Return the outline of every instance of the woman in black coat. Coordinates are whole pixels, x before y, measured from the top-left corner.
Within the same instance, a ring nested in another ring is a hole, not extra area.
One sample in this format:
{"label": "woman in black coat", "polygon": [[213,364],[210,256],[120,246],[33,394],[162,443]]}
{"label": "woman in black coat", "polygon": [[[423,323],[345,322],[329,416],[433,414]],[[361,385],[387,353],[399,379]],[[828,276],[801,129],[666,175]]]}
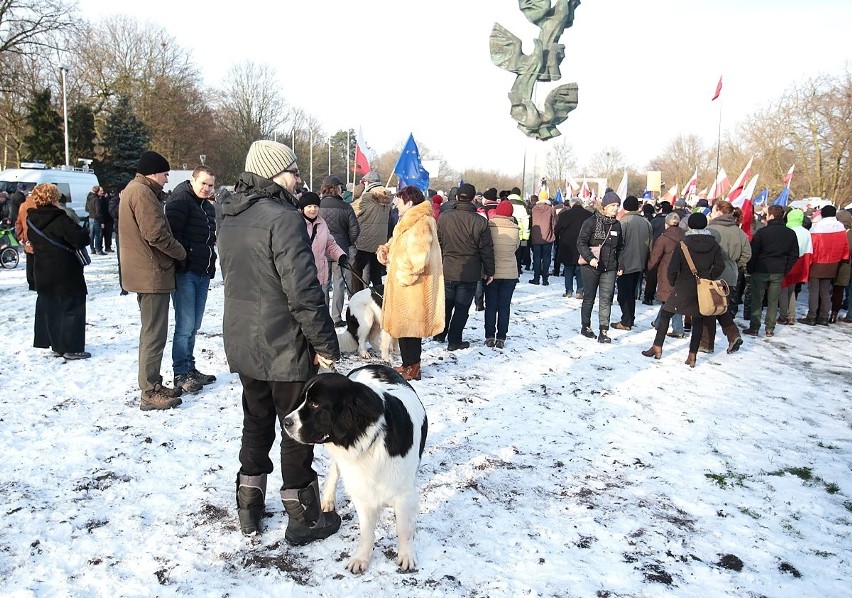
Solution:
{"label": "woman in black coat", "polygon": [[[652,347],[641,354],[658,359],[662,356],[662,348],[672,316],[676,313],[692,317],[693,321],[688,357],[685,363],[694,368],[703,330],[703,317],[699,308],[696,279],[690,268],[680,244],[675,247],[666,275],[673,288],[660,313],[655,340]],[[689,216],[688,223],[689,229],[683,241],[692,259],[699,277],[710,279],[718,279],[724,269],[724,260],[721,248],[706,226],[708,221],[705,215],[699,212]],[[730,312],[726,312],[727,316],[724,322],[721,315],[720,320],[730,342],[728,353],[736,351],[742,342]]]}
{"label": "woman in black coat", "polygon": [[[34,268],[35,289],[38,294],[36,306],[36,327],[46,321],[47,337],[42,330],[36,330],[34,346],[40,348],[52,348],[56,356],[72,360],[92,357],[85,349],[86,286],[83,274],[83,268],[75,254],[75,250],[85,248],[89,243],[89,234],[85,229],[75,224],[59,205],[60,193],[54,184],[40,184],[31,191],[36,207],[28,211],[29,240],[38,256]],[[49,343],[44,342],[44,338],[49,338]]]}

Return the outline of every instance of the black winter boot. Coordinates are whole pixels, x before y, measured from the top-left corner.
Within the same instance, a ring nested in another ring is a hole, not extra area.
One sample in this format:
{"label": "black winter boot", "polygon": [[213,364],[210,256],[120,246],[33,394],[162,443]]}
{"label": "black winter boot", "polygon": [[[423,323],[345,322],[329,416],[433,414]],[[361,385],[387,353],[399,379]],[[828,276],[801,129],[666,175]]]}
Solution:
{"label": "black winter boot", "polygon": [[255,535],[260,532],[260,521],[264,513],[267,476],[263,474],[250,476],[238,472],[237,481],[237,498],[238,516],[242,533],[247,536]]}
{"label": "black winter boot", "polygon": [[317,540],[324,539],[337,532],[342,521],[336,512],[322,512],[320,505],[320,494],[317,480],[315,479],[305,488],[287,489],[281,491],[282,500],[289,517],[289,521],[285,534],[285,540],[292,545],[304,545]]}

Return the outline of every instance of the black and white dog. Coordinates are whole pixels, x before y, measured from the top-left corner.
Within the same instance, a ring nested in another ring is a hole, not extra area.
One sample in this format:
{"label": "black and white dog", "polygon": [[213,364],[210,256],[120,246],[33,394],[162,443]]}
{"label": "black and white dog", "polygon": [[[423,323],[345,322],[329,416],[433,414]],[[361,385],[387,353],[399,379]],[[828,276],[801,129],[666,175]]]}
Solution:
{"label": "black and white dog", "polygon": [[416,474],[424,448],[428,425],[425,410],[415,390],[393,369],[383,365],[374,364],[355,369],[346,376],[335,373],[320,374],[309,381],[303,389],[301,405],[284,419],[284,429],[296,441],[307,444],[324,444],[333,461],[323,489],[322,511],[334,511],[336,487],[340,475],[356,509],[360,525],[360,540],[357,550],[345,567],[353,573],[365,572],[371,557],[375,540],[375,527],[382,508],[388,505],[394,509],[398,539],[397,563],[403,571],[416,568],[416,555],[414,546],[415,522],[418,509]]}
{"label": "black and white dog", "polygon": [[382,296],[368,289],[363,289],[352,296],[349,301],[346,320],[346,328],[337,331],[338,341],[341,351],[346,352],[357,352],[362,359],[370,359],[370,354],[367,348],[367,340],[371,343],[374,349],[380,350],[382,360],[389,363],[392,354],[398,352],[398,342],[382,329]]}

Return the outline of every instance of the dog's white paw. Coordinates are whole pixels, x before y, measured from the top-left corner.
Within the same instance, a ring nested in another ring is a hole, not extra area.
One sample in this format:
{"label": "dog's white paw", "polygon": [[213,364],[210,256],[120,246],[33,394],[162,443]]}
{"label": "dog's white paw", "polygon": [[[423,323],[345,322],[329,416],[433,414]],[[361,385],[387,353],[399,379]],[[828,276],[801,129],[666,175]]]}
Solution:
{"label": "dog's white paw", "polygon": [[364,351],[359,351],[359,356],[363,359],[370,359],[371,355],[369,351],[367,350],[362,350]]}
{"label": "dog's white paw", "polygon": [[321,510],[324,512],[332,512],[336,510],[336,506],[334,498],[328,499],[327,500],[324,496],[321,502]]}
{"label": "dog's white paw", "polygon": [[396,560],[396,562],[401,570],[408,571],[416,569],[416,555],[413,549],[409,551],[401,551]]}
{"label": "dog's white paw", "polygon": [[365,572],[369,563],[370,558],[360,558],[357,556],[349,560],[346,566],[346,569],[353,573],[361,573]]}

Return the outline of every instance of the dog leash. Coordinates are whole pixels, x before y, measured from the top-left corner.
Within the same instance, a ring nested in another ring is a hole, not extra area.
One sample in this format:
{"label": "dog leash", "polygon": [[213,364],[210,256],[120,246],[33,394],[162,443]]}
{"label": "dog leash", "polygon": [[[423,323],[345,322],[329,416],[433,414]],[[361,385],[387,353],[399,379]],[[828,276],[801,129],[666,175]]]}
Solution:
{"label": "dog leash", "polygon": [[[369,284],[360,276],[353,271],[348,262],[347,261],[347,265],[339,266],[343,269],[349,270],[351,274],[357,278],[364,286],[364,288],[371,290],[371,293],[378,297],[383,301],[383,294],[382,294],[375,290],[375,288]],[[345,288],[351,299],[353,294],[349,285],[346,281],[345,275],[341,277]]]}

